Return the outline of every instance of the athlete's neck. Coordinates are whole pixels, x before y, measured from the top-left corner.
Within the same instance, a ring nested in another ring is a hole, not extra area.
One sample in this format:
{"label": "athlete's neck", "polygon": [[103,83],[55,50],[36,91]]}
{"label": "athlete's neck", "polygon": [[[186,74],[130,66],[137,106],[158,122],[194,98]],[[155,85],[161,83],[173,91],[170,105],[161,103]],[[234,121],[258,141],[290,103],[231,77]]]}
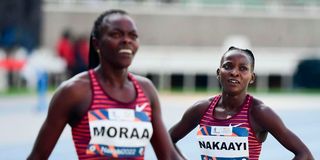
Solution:
{"label": "athlete's neck", "polygon": [[98,80],[99,78],[103,84],[104,83],[108,85],[109,86],[120,87],[120,88],[122,87],[129,81],[128,76],[128,70],[126,69],[118,69],[118,70],[107,68],[103,68],[100,66],[99,65],[96,69],[96,72],[98,76]]}
{"label": "athlete's neck", "polygon": [[248,94],[233,95],[225,94],[223,93],[221,98],[220,101],[222,107],[229,111],[235,111],[242,107],[243,104],[246,98],[246,95]]}

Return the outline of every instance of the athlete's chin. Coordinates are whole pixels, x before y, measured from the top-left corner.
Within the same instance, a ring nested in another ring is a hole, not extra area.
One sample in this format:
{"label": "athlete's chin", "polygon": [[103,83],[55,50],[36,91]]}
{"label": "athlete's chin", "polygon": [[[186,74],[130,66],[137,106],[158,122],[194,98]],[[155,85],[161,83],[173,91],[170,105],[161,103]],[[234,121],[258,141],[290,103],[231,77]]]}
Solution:
{"label": "athlete's chin", "polygon": [[130,62],[125,62],[127,63],[122,63],[117,67],[122,68],[129,68],[127,67],[131,66],[132,63]]}
{"label": "athlete's chin", "polygon": [[132,64],[133,60],[132,58],[129,58],[125,59],[121,59],[123,60],[119,61],[119,65],[124,66],[130,66]]}
{"label": "athlete's chin", "polygon": [[231,89],[223,91],[229,95],[237,95],[241,93],[241,91],[239,90],[231,90]]}

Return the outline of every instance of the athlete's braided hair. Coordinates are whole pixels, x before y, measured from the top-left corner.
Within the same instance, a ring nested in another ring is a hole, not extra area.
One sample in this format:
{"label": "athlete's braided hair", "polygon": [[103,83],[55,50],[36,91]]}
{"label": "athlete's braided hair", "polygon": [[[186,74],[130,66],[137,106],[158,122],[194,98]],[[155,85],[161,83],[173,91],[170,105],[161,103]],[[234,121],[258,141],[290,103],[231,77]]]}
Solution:
{"label": "athlete's braided hair", "polygon": [[89,57],[89,64],[88,68],[90,69],[94,68],[99,65],[99,57],[97,52],[93,45],[92,41],[93,37],[100,39],[100,32],[101,26],[103,22],[108,21],[108,19],[104,17],[107,17],[114,14],[127,15],[129,14],[126,11],[118,9],[112,9],[104,12],[95,20],[94,25],[91,32],[90,36]]}
{"label": "athlete's braided hair", "polygon": [[233,50],[237,50],[243,52],[248,55],[251,59],[251,63],[252,71],[254,71],[255,62],[255,58],[253,52],[251,50],[247,49],[238,48],[233,46],[231,46],[224,54],[221,59],[220,64],[222,64],[223,57],[224,57],[226,53]]}

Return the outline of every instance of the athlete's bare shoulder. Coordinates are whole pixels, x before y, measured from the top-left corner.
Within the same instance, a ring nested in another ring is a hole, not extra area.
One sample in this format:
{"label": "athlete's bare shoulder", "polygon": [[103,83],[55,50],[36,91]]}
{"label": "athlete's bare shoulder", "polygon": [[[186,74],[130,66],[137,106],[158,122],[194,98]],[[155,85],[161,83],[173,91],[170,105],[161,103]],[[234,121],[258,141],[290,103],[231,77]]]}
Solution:
{"label": "athlete's bare shoulder", "polygon": [[259,99],[255,97],[253,97],[252,106],[252,110],[254,113],[258,112],[262,112],[269,109],[271,108],[264,103],[264,102]]}
{"label": "athlete's bare shoulder", "polygon": [[81,117],[83,114],[87,109],[90,103],[91,99],[91,93],[90,80],[88,75],[86,71],[83,73],[79,74],[67,80],[60,84],[60,85],[54,93],[49,105],[49,111],[48,115],[53,119],[59,115],[61,119],[62,118],[67,118],[69,123],[70,122],[75,122],[75,117]]}
{"label": "athlete's bare shoulder", "polygon": [[205,98],[197,101],[186,111],[188,112],[199,115],[200,117],[201,115],[200,119],[202,116],[207,110],[210,104],[214,98],[215,97],[207,97],[209,98]]}
{"label": "athlete's bare shoulder", "polygon": [[276,114],[272,109],[263,102],[260,100],[256,98],[253,98],[252,106],[250,108],[250,120],[251,126],[253,129],[256,135],[255,135],[260,142],[262,142],[266,140],[267,134],[268,133],[266,127],[272,120]]}
{"label": "athlete's bare shoulder", "polygon": [[66,92],[70,92],[76,94],[82,92],[80,91],[84,91],[88,92],[88,89],[90,89],[90,80],[88,74],[88,72],[82,72],[67,80],[62,83],[61,84],[58,88],[58,90],[62,90]]}
{"label": "athlete's bare shoulder", "polygon": [[208,97],[210,98],[207,98],[199,100],[189,107],[185,112],[182,117],[180,121],[172,127],[169,131],[170,134],[173,142],[175,143],[185,136],[195,128],[200,123],[201,119],[207,110],[210,104],[213,99],[213,97]]}
{"label": "athlete's bare shoulder", "polygon": [[53,102],[57,102],[63,101],[65,105],[70,106],[78,106],[76,105],[82,103],[86,100],[90,100],[91,92],[90,79],[88,75],[88,72],[83,72],[61,83],[60,85],[55,92],[52,99]]}
{"label": "athlete's bare shoulder", "polygon": [[157,91],[154,85],[151,80],[145,77],[139,75],[133,74],[131,74],[137,81],[146,95],[146,96],[152,101],[159,98],[156,97],[158,97],[157,95]]}
{"label": "athlete's bare shoulder", "polygon": [[133,74],[131,73],[132,76],[144,87],[148,87],[153,86],[153,84],[151,80],[145,77],[135,74]]}

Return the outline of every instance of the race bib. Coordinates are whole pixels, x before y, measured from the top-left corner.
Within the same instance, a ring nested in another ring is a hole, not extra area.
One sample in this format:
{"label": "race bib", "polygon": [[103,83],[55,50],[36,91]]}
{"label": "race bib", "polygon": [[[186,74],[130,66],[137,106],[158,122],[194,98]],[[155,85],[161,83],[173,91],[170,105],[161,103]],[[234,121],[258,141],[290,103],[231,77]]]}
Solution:
{"label": "race bib", "polygon": [[202,160],[249,160],[248,130],[245,128],[229,126],[200,126],[197,135],[197,139],[198,145],[200,149],[201,157]]}
{"label": "race bib", "polygon": [[88,113],[89,121],[90,133],[91,139],[87,148],[87,154],[91,154],[100,155],[118,158],[129,157],[139,157],[144,155],[145,147],[148,144],[153,132],[152,125],[149,118],[145,112],[137,112],[131,109],[103,109],[99,110],[93,110]]}

